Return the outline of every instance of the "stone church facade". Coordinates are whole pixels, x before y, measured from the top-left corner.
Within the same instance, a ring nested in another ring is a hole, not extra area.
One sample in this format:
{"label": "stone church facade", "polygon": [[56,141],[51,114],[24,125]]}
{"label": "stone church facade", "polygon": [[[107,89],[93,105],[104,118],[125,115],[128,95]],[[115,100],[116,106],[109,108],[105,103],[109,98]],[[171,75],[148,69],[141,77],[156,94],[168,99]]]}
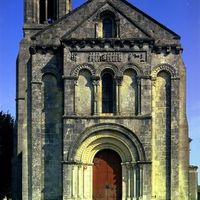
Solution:
{"label": "stone church facade", "polygon": [[126,1],[122,0],[94,0],[88,1],[73,11],[70,0],[25,0],[25,12],[24,37],[20,44],[20,50],[17,62],[17,129],[14,165],[13,200],[70,200],[75,199],[100,200],[196,200],[195,187],[196,168],[189,165],[189,143],[187,121],[185,107],[185,67],[181,56],[182,50],[179,36]]}

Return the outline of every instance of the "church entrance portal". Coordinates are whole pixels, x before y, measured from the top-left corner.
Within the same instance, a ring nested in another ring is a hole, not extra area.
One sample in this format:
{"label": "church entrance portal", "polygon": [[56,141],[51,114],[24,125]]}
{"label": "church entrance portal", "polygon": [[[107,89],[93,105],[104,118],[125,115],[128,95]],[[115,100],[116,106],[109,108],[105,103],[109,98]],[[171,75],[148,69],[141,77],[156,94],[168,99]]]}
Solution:
{"label": "church entrance portal", "polygon": [[94,163],[93,168],[93,200],[121,200],[122,198],[122,174],[121,159],[118,154],[114,151],[112,150],[106,149],[98,152],[95,156],[93,162]]}

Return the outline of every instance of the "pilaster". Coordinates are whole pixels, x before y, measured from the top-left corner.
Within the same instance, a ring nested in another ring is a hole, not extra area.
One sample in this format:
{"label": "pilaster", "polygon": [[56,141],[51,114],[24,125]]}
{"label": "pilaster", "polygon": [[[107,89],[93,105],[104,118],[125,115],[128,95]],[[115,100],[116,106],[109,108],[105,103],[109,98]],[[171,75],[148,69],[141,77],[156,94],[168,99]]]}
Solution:
{"label": "pilaster", "polygon": [[42,107],[41,96],[41,87],[42,83],[40,82],[32,81],[31,85],[32,85],[31,89],[32,93],[32,120],[31,127],[32,143],[31,141],[32,150],[31,154],[32,154],[31,164],[32,168],[31,180],[32,190],[32,200],[37,200],[41,199],[41,195],[42,187],[41,182],[42,184],[42,180],[41,173],[42,175],[41,166],[42,159],[41,156],[41,147],[42,149],[41,138],[42,133],[41,126]]}

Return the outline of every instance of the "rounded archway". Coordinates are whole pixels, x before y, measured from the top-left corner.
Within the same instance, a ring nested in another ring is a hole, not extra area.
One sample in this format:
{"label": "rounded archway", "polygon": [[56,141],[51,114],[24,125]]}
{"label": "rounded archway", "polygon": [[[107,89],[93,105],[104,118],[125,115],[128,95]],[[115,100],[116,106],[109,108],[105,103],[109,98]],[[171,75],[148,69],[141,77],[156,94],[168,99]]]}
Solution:
{"label": "rounded archway", "polygon": [[[72,145],[68,155],[69,162],[65,169],[66,173],[71,176],[71,185],[68,185],[69,189],[69,198],[92,199],[98,199],[98,194],[102,194],[103,191],[112,197],[107,198],[103,197],[101,199],[117,200],[120,199],[124,200],[128,198],[138,198],[142,196],[141,188],[143,187],[143,166],[142,164],[145,160],[145,154],[142,145],[135,134],[128,129],[120,125],[114,124],[100,124],[86,129]],[[105,156],[103,159],[104,165],[100,164],[99,172],[94,172],[94,166],[96,163],[96,159],[102,158],[103,154]],[[107,179],[113,179],[120,170],[121,178],[117,181],[118,185],[111,181]],[[100,189],[95,188],[95,180],[103,178]],[[114,164],[119,169],[112,168],[112,160],[111,156],[118,162]],[[102,173],[104,169],[110,173],[106,177]],[[96,177],[95,173],[101,176],[100,177]],[[96,192],[97,196],[93,198]],[[110,157],[106,157],[110,155]]]}
{"label": "rounded archway", "polygon": [[120,156],[114,151],[110,149],[103,149],[96,154],[93,160],[93,199],[98,200],[106,199],[113,200],[121,200],[122,196],[122,170],[121,161],[122,163]]}

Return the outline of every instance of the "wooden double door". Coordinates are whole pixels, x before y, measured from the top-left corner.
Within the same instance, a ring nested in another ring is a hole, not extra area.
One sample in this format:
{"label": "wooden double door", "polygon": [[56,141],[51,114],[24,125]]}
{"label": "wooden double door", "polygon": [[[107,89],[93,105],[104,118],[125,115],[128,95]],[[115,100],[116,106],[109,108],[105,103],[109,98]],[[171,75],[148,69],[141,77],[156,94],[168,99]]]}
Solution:
{"label": "wooden double door", "polygon": [[114,151],[109,149],[105,149],[105,150],[100,151],[96,154],[94,159],[93,162],[94,163],[93,168],[93,200],[121,200],[122,198],[122,174],[121,159],[119,155]]}

